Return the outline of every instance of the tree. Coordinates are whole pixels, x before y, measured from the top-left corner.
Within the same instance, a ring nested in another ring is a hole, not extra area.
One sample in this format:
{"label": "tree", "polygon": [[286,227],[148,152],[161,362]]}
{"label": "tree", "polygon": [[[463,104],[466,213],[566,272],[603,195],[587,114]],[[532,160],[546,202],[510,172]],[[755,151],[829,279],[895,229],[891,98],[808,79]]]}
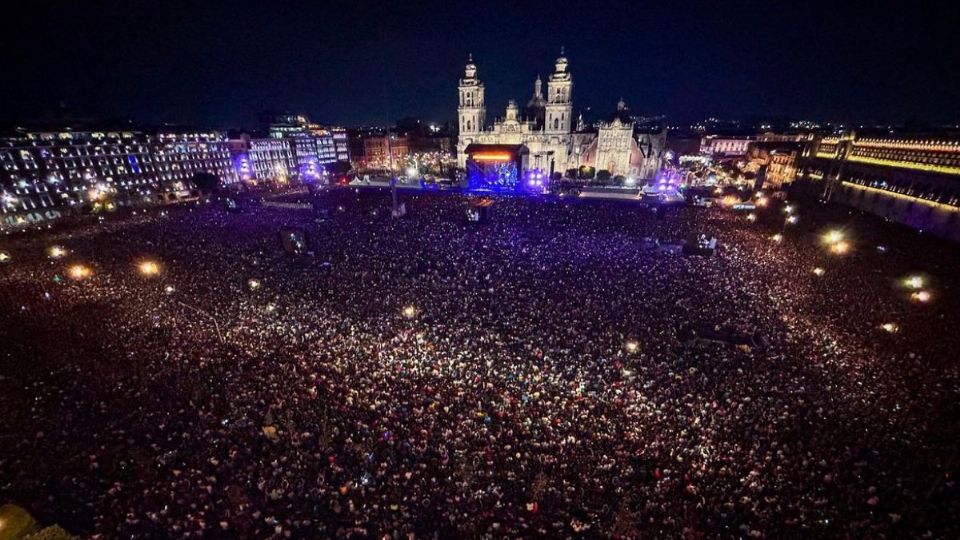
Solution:
{"label": "tree", "polygon": [[604,169],[597,172],[596,177],[600,182],[605,183],[609,181],[611,177],[611,173],[607,170]]}
{"label": "tree", "polygon": [[616,186],[620,187],[624,186],[626,178],[622,175],[617,175],[613,177],[613,184]]}
{"label": "tree", "polygon": [[567,170],[566,169],[565,176],[567,178],[575,179],[578,178],[578,171],[575,167]]}
{"label": "tree", "polygon": [[595,171],[594,167],[585,165],[580,167],[579,171],[578,178],[584,180],[592,180],[595,176]]}
{"label": "tree", "polygon": [[220,185],[220,178],[212,173],[202,171],[194,174],[192,181],[193,183],[198,189],[209,192],[215,191]]}

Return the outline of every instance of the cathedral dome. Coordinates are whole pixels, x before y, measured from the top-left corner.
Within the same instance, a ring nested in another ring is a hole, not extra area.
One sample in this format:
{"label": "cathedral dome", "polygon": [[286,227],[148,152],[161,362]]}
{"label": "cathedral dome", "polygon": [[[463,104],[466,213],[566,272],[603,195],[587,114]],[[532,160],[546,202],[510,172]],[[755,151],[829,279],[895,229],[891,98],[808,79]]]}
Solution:
{"label": "cathedral dome", "polygon": [[468,57],[468,62],[465,67],[465,77],[472,80],[476,75],[477,67],[474,63],[472,57],[472,52]]}
{"label": "cathedral dome", "polygon": [[626,105],[622,97],[618,102],[616,111],[607,118],[608,123],[611,123],[615,121],[619,121],[623,124],[633,124],[634,120],[630,112],[630,110]]}
{"label": "cathedral dome", "polygon": [[555,71],[559,73],[565,72],[568,65],[568,61],[564,54],[561,48],[561,56],[556,59],[555,64]]}

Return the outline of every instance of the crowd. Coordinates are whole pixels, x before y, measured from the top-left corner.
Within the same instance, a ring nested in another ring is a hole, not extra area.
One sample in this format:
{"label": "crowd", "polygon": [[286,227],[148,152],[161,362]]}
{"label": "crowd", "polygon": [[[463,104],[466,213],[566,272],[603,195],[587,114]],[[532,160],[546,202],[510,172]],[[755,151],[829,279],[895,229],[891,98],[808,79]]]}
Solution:
{"label": "crowd", "polygon": [[[798,205],[799,223],[786,226],[778,207],[767,208],[755,222],[728,210],[498,197],[488,225],[467,224],[463,211],[472,199],[464,195],[404,195],[408,216],[391,220],[388,195],[343,189],[317,195],[326,212],[252,206],[233,214],[210,204],[18,239],[0,239],[11,259],[0,270],[0,501],[21,504],[41,520],[92,538],[657,538],[959,537],[958,459],[960,384],[954,352],[958,350],[957,250],[833,208]],[[693,231],[715,235],[721,244],[714,257],[684,256],[649,244],[684,241]],[[842,227],[853,248],[843,256],[829,253],[819,239],[828,226]],[[289,226],[307,231],[308,254],[284,253],[278,231]],[[901,284],[904,275],[923,272],[933,300],[918,304]],[[159,274],[143,276],[136,267],[144,259],[158,262]],[[66,269],[82,262],[91,274],[75,280]],[[50,258],[51,245],[63,246],[65,256]]]}

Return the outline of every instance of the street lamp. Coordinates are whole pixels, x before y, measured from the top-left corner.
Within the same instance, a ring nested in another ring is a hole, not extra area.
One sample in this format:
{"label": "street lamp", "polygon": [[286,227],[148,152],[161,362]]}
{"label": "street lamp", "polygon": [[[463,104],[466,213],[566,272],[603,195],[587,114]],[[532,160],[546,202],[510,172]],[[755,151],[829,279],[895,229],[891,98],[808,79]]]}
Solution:
{"label": "street lamp", "polygon": [[823,237],[824,241],[828,244],[837,244],[843,240],[843,233],[838,230],[833,230],[826,233]]}
{"label": "street lamp", "polygon": [[928,291],[923,290],[911,293],[911,299],[917,302],[924,303],[928,302],[931,298],[932,295]]}
{"label": "street lamp", "polygon": [[923,277],[918,275],[914,275],[909,277],[904,280],[904,284],[907,288],[916,290],[921,289],[924,285],[924,281]]}
{"label": "street lamp", "polygon": [[87,267],[81,264],[76,264],[69,267],[68,271],[68,275],[72,278],[76,280],[80,280],[89,277],[93,272]]}
{"label": "street lamp", "polygon": [[56,259],[60,258],[66,255],[67,251],[63,247],[56,245],[49,247],[47,251],[49,257]]}
{"label": "street lamp", "polygon": [[850,247],[848,242],[844,241],[838,241],[830,246],[831,253],[838,255],[844,255],[849,251]]}
{"label": "street lamp", "polygon": [[403,308],[402,313],[405,318],[410,319],[414,318],[417,314],[417,310],[414,306],[410,305]]}
{"label": "street lamp", "polygon": [[160,267],[158,263],[154,261],[150,260],[146,260],[138,263],[138,269],[141,275],[148,277],[152,277],[158,275],[160,272]]}

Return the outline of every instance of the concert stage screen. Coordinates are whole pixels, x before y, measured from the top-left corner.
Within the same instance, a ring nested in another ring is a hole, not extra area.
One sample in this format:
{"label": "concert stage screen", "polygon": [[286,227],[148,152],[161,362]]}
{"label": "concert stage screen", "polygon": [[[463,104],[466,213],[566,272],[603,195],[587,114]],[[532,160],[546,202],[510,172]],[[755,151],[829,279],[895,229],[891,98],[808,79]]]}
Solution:
{"label": "concert stage screen", "polygon": [[491,145],[471,144],[466,148],[467,158],[467,185],[470,190],[508,192],[517,191],[521,186],[521,175],[527,151],[523,145]]}
{"label": "concert stage screen", "polygon": [[467,167],[468,185],[470,189],[478,189],[498,191],[512,191],[516,190],[519,176],[516,164],[512,161],[497,162],[493,161],[474,161],[470,160]]}

